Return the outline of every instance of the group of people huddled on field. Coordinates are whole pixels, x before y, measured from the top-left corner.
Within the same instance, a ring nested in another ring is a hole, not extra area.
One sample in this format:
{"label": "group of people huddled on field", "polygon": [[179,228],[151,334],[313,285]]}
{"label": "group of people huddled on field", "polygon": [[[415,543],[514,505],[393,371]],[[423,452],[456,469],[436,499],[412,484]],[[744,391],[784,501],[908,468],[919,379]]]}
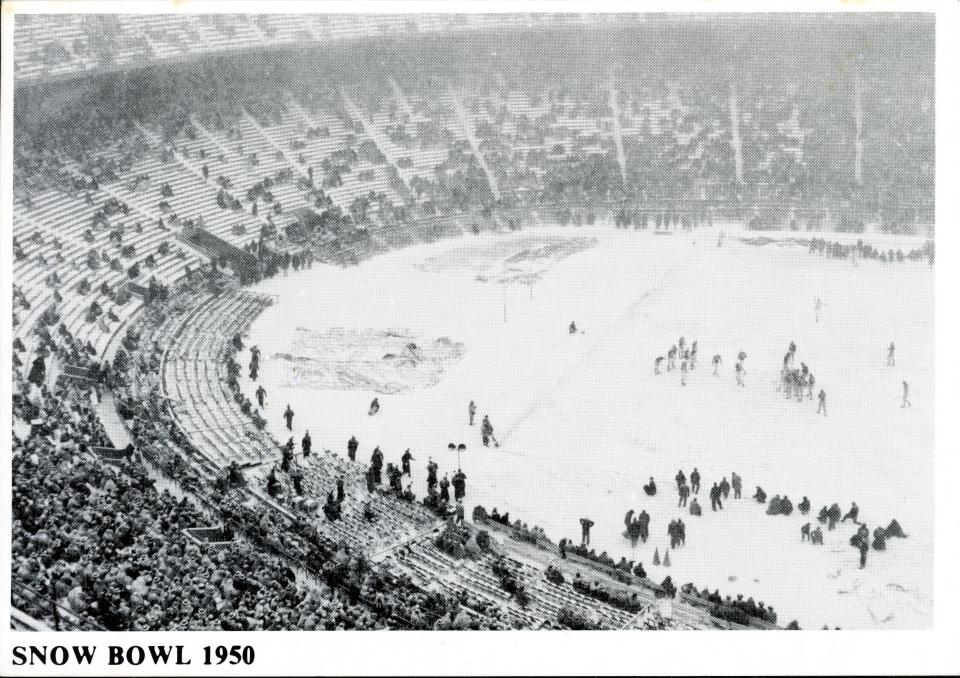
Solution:
{"label": "group of people huddled on field", "polygon": [[[681,468],[675,476],[679,500],[678,507],[689,506],[690,515],[701,516],[702,510],[697,501],[702,479],[698,469],[694,468],[688,479]],[[581,518],[581,545],[575,549],[567,540],[561,540],[560,551],[562,558],[570,551],[613,567],[615,562],[604,552],[599,556],[589,549],[591,529],[595,522],[588,518]],[[646,542],[650,533],[650,516],[645,509],[637,513],[631,509],[625,514],[623,535],[635,547],[638,541]],[[712,511],[722,510],[732,490],[735,500],[742,497],[742,478],[734,471],[729,482],[726,477],[712,485],[709,493]],[[770,516],[790,516],[794,510],[794,505],[787,495],[776,495],[768,501],[766,492],[758,485],[753,498],[758,504],[766,505],[765,513]],[[670,566],[669,550],[685,545],[685,525],[681,517],[670,521],[667,528],[670,544],[662,560],[657,549],[652,564]],[[817,520],[833,531],[837,524],[850,520],[857,523],[859,509],[854,501],[850,511],[841,517],[841,510],[835,502],[830,508],[823,506]],[[894,520],[885,528],[876,528],[873,532],[872,548],[879,551],[885,549],[886,540],[892,537],[906,537],[898,522]],[[871,544],[870,533],[863,523],[849,543],[860,550],[860,568],[865,567],[867,551]],[[815,545],[822,545],[824,541],[823,530],[818,526],[812,529],[809,521],[801,529],[802,542],[808,540]],[[657,495],[657,485],[651,476],[643,488],[644,492],[649,498]],[[812,502],[805,495],[796,507],[801,515],[809,514]],[[771,621],[768,615],[757,614],[755,610],[746,614]],[[740,607],[744,603],[741,596],[733,607]],[[732,602],[728,596],[725,604],[730,606]]]}
{"label": "group of people huddled on field", "polygon": [[[696,368],[698,354],[698,343],[695,339],[688,345],[685,337],[681,336],[678,341],[669,348],[665,355],[657,356],[654,362],[654,374],[658,375],[675,371],[679,372],[681,386],[686,386],[688,374]],[[744,364],[747,357],[746,352],[740,351],[735,362],[734,373],[737,385],[741,388],[745,386],[744,378],[747,374]],[[723,362],[720,354],[714,354],[711,360],[714,378],[720,376],[719,371]]]}
{"label": "group of people huddled on field", "polygon": [[[797,347],[795,342],[791,341],[783,359],[777,391],[782,393],[786,399],[794,399],[798,402],[802,402],[805,397],[809,400],[813,400],[813,392],[816,381],[812,372],[804,362],[800,362],[799,368],[795,366],[795,358]],[[826,392],[821,388],[817,396],[818,400],[817,414],[827,415],[826,400]]]}
{"label": "group of people huddled on field", "polygon": [[664,356],[659,356],[655,359],[654,374],[659,375],[664,371],[668,373],[678,369],[678,359],[679,361],[679,369],[682,386],[686,386],[686,382],[688,371],[695,370],[698,352],[697,341],[693,340],[691,344],[687,345],[685,337],[681,336],[676,344],[672,345],[666,354],[666,364],[664,370]]}
{"label": "group of people huddled on field", "polygon": [[[860,551],[860,568],[865,567],[868,549],[870,545],[869,532],[865,524],[859,522],[859,508],[856,502],[853,502],[850,509],[843,516],[839,504],[835,503],[828,507],[824,504],[817,516],[817,522],[827,527],[828,531],[833,531],[837,525],[850,521],[860,526],[857,533],[849,542]],[[795,507],[787,496],[776,495],[767,503],[767,493],[758,485],[754,498],[760,504],[767,504],[766,515],[791,515]],[[907,536],[895,519],[885,528],[879,527],[874,530],[873,548],[878,551],[885,550],[887,539],[891,537],[905,538]],[[813,545],[822,545],[824,541],[823,529],[819,526],[813,527],[810,521],[801,526],[801,541],[808,541]],[[811,511],[811,502],[807,496],[803,496],[796,508],[801,515],[805,516]]]}
{"label": "group of people huddled on field", "polygon": [[[814,374],[804,362],[796,360],[797,344],[791,341],[783,357],[778,384],[776,390],[789,400],[795,399],[798,403],[807,400],[813,400],[816,381]],[[696,339],[688,347],[685,337],[681,336],[676,344],[672,345],[665,355],[656,357],[654,364],[654,376],[679,370],[681,386],[686,386],[688,373],[696,368],[698,349]],[[747,355],[742,350],[738,355],[734,371],[737,385],[743,388],[746,371],[744,365]],[[817,393],[817,413],[827,417],[827,400],[825,390],[821,387]],[[901,408],[912,407],[909,397],[909,384],[905,379],[902,383],[903,388]],[[895,346],[892,341],[887,351],[887,366],[895,366]],[[723,358],[717,353],[712,360],[714,377],[719,376],[719,371]],[[816,299],[817,320],[819,319],[820,300]]]}
{"label": "group of people huddled on field", "polygon": [[932,240],[926,241],[922,247],[912,249],[905,255],[901,249],[888,248],[886,251],[878,249],[860,239],[854,244],[846,244],[821,238],[811,238],[808,250],[810,254],[818,254],[830,258],[845,259],[853,257],[854,261],[858,259],[867,259],[879,261],[883,263],[902,263],[907,260],[912,261],[926,259],[931,267],[934,263],[934,244]]}
{"label": "group of people huddled on field", "polygon": [[[687,507],[689,502],[689,514],[695,516],[702,516],[702,510],[695,496],[690,500],[691,495],[698,495],[701,487],[701,475],[696,466],[690,474],[690,484],[681,468],[675,477],[679,498],[678,507]],[[638,542],[646,543],[650,535],[650,514],[643,508],[639,513],[632,509],[625,513],[623,535],[635,548]],[[719,482],[714,482],[709,492],[712,511],[723,510],[722,502],[726,500],[732,490],[735,498],[739,499],[742,491],[742,478],[735,472],[731,474],[732,483],[725,477]],[[669,523],[667,532],[671,539],[671,549],[685,543],[685,525],[679,517]],[[594,524],[593,520],[585,517],[580,519],[581,527],[581,547],[588,547],[590,543],[590,531]],[[647,483],[643,485],[643,491],[649,498],[657,495],[657,486],[654,478],[650,477]]]}

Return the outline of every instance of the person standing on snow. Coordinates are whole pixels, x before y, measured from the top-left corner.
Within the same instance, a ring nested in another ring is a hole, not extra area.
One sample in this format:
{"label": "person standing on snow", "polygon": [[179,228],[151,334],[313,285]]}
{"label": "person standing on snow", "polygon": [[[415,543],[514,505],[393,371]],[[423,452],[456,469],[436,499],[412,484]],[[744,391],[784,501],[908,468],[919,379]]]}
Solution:
{"label": "person standing on snow", "polygon": [[588,518],[581,518],[580,520],[582,531],[582,537],[581,546],[588,546],[590,542],[590,529],[596,523]]}
{"label": "person standing on snow", "polygon": [[495,447],[499,447],[499,444],[494,435],[494,430],[488,415],[485,415],[482,422],[481,429],[481,433],[483,445],[488,447],[491,440],[493,441]]}
{"label": "person standing on snow", "polygon": [[742,479],[736,472],[732,472],[731,479],[731,484],[734,494],[734,499],[740,499],[742,491]]}
{"label": "person standing on snow", "polygon": [[701,477],[699,472],[696,466],[690,476],[691,486],[692,492],[697,495],[699,492],[701,481]]}
{"label": "person standing on snow", "polygon": [[725,500],[728,498],[731,487],[730,483],[727,480],[724,476],[721,482],[718,487],[723,498]]}

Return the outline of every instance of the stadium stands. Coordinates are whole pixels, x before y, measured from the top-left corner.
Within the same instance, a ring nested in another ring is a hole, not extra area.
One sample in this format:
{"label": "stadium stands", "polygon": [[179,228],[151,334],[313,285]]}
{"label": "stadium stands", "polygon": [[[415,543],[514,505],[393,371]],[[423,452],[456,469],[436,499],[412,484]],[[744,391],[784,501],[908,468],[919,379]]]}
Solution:
{"label": "stadium stands", "polygon": [[[345,266],[381,252],[483,228],[503,229],[541,221],[633,220],[635,226],[693,227],[717,216],[747,219],[755,228],[915,230],[932,222],[932,93],[915,83],[907,96],[895,96],[918,59],[905,54],[892,79],[878,76],[889,63],[861,65],[855,89],[866,97],[824,96],[815,64],[732,73],[704,59],[668,70],[616,67],[596,58],[580,72],[564,71],[562,42],[542,53],[543,72],[525,75],[506,59],[478,73],[463,59],[437,77],[415,68],[424,33],[454,42],[469,34],[467,57],[489,48],[484,31],[603,30],[621,20],[615,16],[457,15],[215,15],[17,15],[17,125],[13,223],[14,252],[15,422],[14,479],[14,604],[30,617],[65,628],[154,629],[273,628],[553,628],[774,627],[761,616],[744,620],[738,606],[684,591],[675,599],[671,619],[660,617],[657,584],[579,558],[559,561],[549,539],[532,548],[504,533],[492,548],[455,558],[436,544],[447,525],[422,503],[364,487],[363,466],[323,449],[284,465],[283,446],[258,425],[256,411],[235,385],[233,336],[242,336],[271,299],[242,290],[216,251],[193,248],[185,233],[201,230],[250,254],[262,279],[306,256]],[[106,467],[91,448],[113,447],[95,412],[103,385],[111,389],[137,449]],[[360,41],[395,68],[379,70],[344,62],[336,82],[301,59],[301,50],[329,47],[336,62],[336,46]],[[39,115],[46,82],[79,75],[73,97],[98,104],[74,116]],[[182,530],[223,524],[236,538],[216,554]],[[108,81],[119,72],[117,91],[155,86],[149,99],[132,108]],[[333,521],[318,508],[340,479],[346,492]],[[865,132],[837,133],[855,107],[868,122]],[[376,47],[382,36],[410,36],[409,47]],[[96,385],[70,379],[69,365],[98,376]],[[592,584],[556,583],[551,570]],[[291,568],[310,572],[310,586],[297,584]],[[479,543],[476,525],[467,527],[466,543]],[[151,74],[137,70],[145,61],[158,68]],[[858,143],[868,160],[852,160]],[[281,489],[267,493],[270,476]]]}

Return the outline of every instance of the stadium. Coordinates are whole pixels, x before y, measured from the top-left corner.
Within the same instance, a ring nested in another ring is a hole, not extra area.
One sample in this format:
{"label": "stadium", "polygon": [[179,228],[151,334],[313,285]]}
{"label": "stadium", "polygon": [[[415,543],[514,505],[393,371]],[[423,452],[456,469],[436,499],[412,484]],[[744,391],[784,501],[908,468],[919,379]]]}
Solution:
{"label": "stadium", "polygon": [[12,628],[41,630],[644,629],[930,628],[933,610],[934,164],[933,19],[921,14],[795,15],[518,14],[462,15],[34,15],[17,15],[14,30]]}

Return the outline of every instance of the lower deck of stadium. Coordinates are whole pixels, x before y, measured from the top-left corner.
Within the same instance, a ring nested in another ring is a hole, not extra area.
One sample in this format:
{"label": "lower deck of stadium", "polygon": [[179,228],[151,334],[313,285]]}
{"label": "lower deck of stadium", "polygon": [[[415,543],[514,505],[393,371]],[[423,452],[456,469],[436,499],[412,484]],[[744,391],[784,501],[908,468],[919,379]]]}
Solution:
{"label": "lower deck of stadium", "polygon": [[[448,443],[467,444],[459,462],[467,476],[467,510],[478,504],[544,528],[554,542],[564,537],[579,541],[581,516],[594,520],[590,546],[615,558],[639,559],[655,581],[670,573],[675,581],[740,593],[774,605],[782,620],[797,619],[803,628],[917,628],[932,623],[934,305],[914,301],[933,298],[933,270],[924,263],[895,265],[811,255],[801,234],[777,234],[757,240],[732,229],[720,247],[718,229],[663,233],[597,227],[528,229],[517,233],[471,235],[392,251],[347,269],[322,264],[257,284],[253,291],[274,297],[244,339],[263,353],[257,381],[249,379],[244,351],[240,387],[253,402],[258,384],[265,388],[267,429],[279,442],[310,432],[314,448],[344,455],[351,435],[359,440],[358,460],[366,465],[375,446],[395,465],[408,447],[413,455],[412,491],[423,497],[428,457],[450,478],[459,464]],[[870,555],[867,568],[860,570],[849,522],[826,534],[823,547],[801,542],[800,527],[835,501],[846,511],[853,500],[870,529],[896,518],[910,536]],[[777,389],[781,360],[791,340],[827,395],[827,417],[817,414],[817,399],[787,400]],[[698,343],[698,361],[682,386],[678,371],[654,375],[654,361],[682,336]],[[814,507],[810,515],[770,516],[750,498],[757,486],[796,502],[807,495]],[[696,466],[704,478],[699,519],[678,506],[674,476],[681,467],[688,476]],[[744,494],[713,513],[707,495],[711,485],[733,472],[743,477]],[[651,513],[651,539],[634,547],[622,535],[624,514],[630,509]],[[680,516],[688,528],[686,544],[672,551],[670,568],[651,564],[668,548],[667,522]],[[481,445],[479,423],[488,414],[500,447]],[[747,352],[745,386],[738,388],[732,371],[740,351]],[[911,408],[901,408],[902,381],[909,381]],[[296,414],[290,432],[281,416],[288,403]],[[641,487],[652,475],[660,491],[647,497]],[[906,249],[920,244],[893,237],[889,246]],[[896,344],[896,366],[886,366],[889,342]],[[477,421],[468,425],[469,401],[477,404]],[[718,376],[713,375],[713,354],[722,356]],[[367,414],[374,396],[381,409]]]}

